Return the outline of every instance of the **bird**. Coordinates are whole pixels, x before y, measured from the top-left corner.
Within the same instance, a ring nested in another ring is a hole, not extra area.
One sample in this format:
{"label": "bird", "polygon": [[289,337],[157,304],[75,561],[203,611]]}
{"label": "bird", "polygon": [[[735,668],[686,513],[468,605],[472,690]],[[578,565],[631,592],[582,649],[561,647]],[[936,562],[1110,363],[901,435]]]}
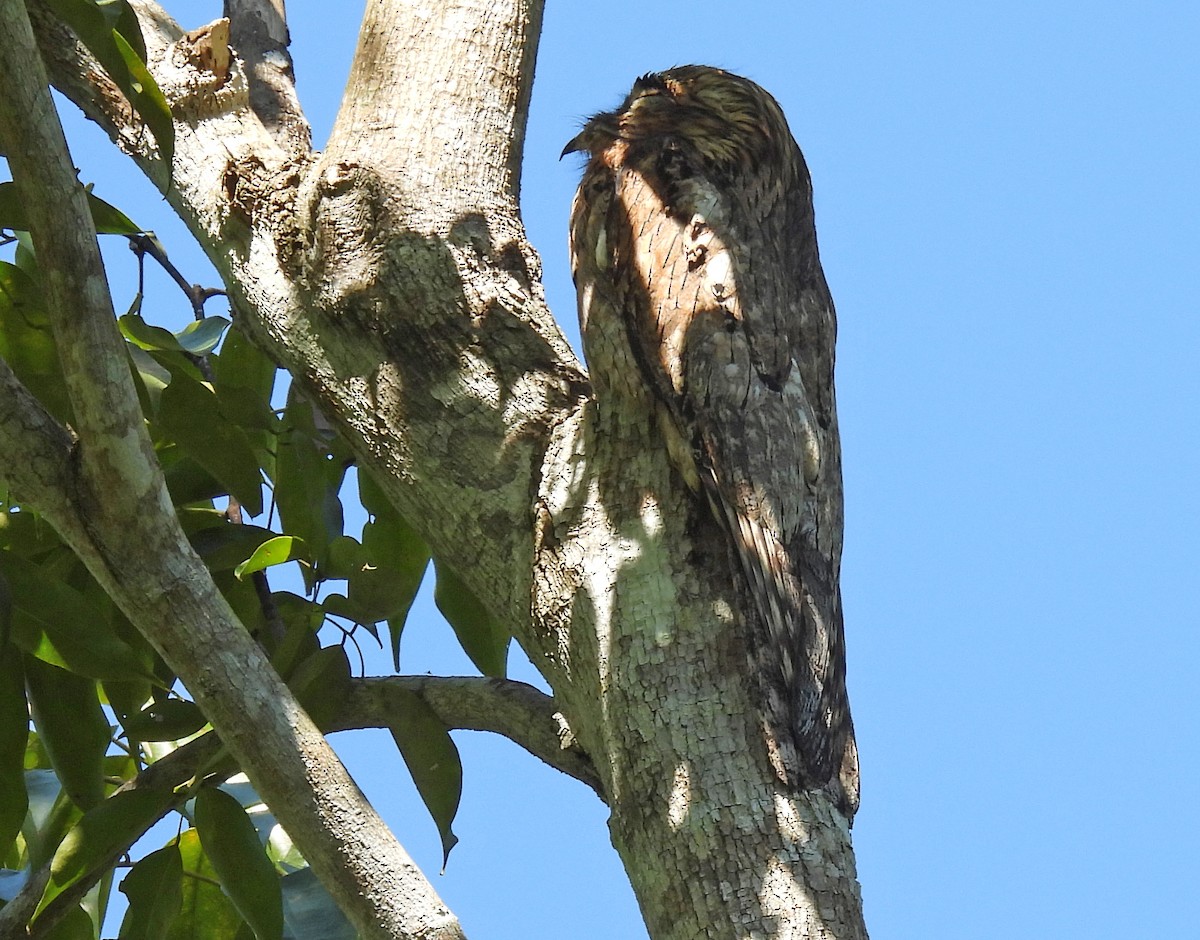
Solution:
{"label": "bird", "polygon": [[[850,821],[860,803],[858,755],[847,695],[843,615],[839,583],[843,522],[841,459],[834,391],[835,307],[819,260],[810,173],[778,102],[754,81],[718,68],[690,64],[640,76],[618,109],[594,114],[562,151],[588,157],[571,210],[570,247],[583,344],[597,398],[633,389],[654,404],[642,417],[652,424],[673,469],[728,542],[729,569],[749,597],[744,642],[767,760],[777,780],[792,790],[823,791]],[[613,336],[627,347],[613,356]]]}

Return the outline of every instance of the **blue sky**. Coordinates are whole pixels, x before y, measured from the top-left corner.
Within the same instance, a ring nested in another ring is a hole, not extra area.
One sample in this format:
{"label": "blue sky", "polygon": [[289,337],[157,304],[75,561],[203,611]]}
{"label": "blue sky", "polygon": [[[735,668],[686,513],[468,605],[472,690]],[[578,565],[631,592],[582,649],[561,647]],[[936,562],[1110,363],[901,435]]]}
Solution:
{"label": "blue sky", "polygon": [[[875,938],[1002,938],[1014,933],[1060,938],[1186,937],[1195,933],[1200,812],[1196,802],[1200,526],[1196,285],[1200,242],[1195,67],[1200,8],[1186,3],[924,2],[911,4],[611,2],[604,5],[549,3],[527,144],[523,205],[530,237],[543,256],[549,300],[574,342],[574,298],[566,258],[566,221],[579,165],[556,157],[587,113],[615,105],[639,73],[694,61],[752,76],[779,98],[812,169],[822,258],[839,310],[838,387],[848,502],[844,573],[850,688],[863,765],[863,805],[853,830],[869,926]],[[460,733],[466,775],[457,846],[436,885],[475,940],[570,935],[600,940],[645,936],[633,897],[607,838],[604,810],[585,788],[544,768],[506,742]],[[353,49],[358,9],[330,17],[330,4],[293,0],[289,5],[300,91],[319,142],[331,126]],[[427,872],[440,867],[438,840],[386,732],[335,738],[362,786]],[[161,199],[88,130],[73,121],[76,160],[103,196],[158,233],[194,280],[212,279]],[[429,604],[421,604],[404,638],[405,671],[459,673],[470,669]],[[220,15],[219,3],[167,3],[188,29]],[[147,316],[157,299],[166,317],[187,315],[183,299],[152,280]],[[108,253],[120,308],[133,266],[122,251]]]}

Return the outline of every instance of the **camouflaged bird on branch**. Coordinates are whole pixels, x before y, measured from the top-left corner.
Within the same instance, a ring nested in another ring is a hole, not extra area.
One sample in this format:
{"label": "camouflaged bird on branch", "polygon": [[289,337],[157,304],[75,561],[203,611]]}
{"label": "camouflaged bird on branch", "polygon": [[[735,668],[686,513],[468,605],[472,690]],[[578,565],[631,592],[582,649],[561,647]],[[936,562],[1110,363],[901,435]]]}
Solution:
{"label": "camouflaged bird on branch", "polygon": [[[673,466],[727,534],[734,575],[743,578],[753,608],[742,612],[741,640],[754,681],[768,759],[777,777],[794,789],[826,788],[848,818],[858,807],[858,760],[845,685],[845,657],[839,575],[843,523],[840,454],[833,381],[836,312],[819,262],[808,169],[776,101],[750,80],[710,67],[685,66],[640,77],[619,109],[595,115],[563,152],[584,151],[591,155],[575,199],[571,223],[571,250],[585,350],[599,397],[628,395],[631,382],[650,390],[655,422]],[[614,358],[606,349],[616,333],[629,348]],[[636,375],[620,363],[636,362]]]}

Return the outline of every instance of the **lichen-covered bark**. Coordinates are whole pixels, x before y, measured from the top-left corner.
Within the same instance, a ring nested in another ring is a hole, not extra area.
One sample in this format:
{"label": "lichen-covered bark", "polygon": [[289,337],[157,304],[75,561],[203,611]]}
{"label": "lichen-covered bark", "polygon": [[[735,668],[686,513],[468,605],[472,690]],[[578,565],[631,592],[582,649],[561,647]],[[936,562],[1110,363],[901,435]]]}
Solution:
{"label": "lichen-covered bark", "polygon": [[[71,163],[22,0],[0,0],[0,71],[10,79],[0,106],[0,136],[6,143],[13,176],[27,211],[45,285],[46,305],[72,406],[75,436],[66,436],[4,370],[0,376],[12,393],[3,400],[0,437],[4,476],[58,531],[116,603],[187,684],[187,688],[364,938],[461,938],[458,924],[375,812],[223,598],[180,528],[147,432],[111,304],[85,194]],[[54,912],[48,906],[39,930],[48,930]],[[19,457],[26,448],[38,459],[24,463]]]}
{"label": "lichen-covered bark", "polygon": [[[177,106],[178,133],[169,199],[223,274],[241,322],[320,404],[435,551],[512,630],[553,687],[557,702],[592,764],[612,810],[611,830],[655,939],[701,937],[864,937],[857,884],[845,820],[819,794],[809,801],[781,795],[762,756],[742,667],[730,668],[729,632],[739,603],[720,536],[693,518],[691,501],[644,430],[598,402],[544,304],[538,258],[523,236],[516,191],[541,7],[536,0],[457,0],[436,4],[370,2],[343,109],[326,150],[319,156],[283,148],[250,109],[247,85],[238,68],[224,81],[196,67],[179,43],[183,33],[152,5],[140,0],[155,74]],[[81,80],[69,56],[58,56],[55,79],[162,181],[153,151],[97,81]]]}
{"label": "lichen-covered bark", "polygon": [[[866,937],[847,821],[823,791],[797,795],[783,788],[769,771],[739,630],[740,606],[747,603],[730,571],[724,535],[672,471],[649,415],[654,412],[649,390],[630,383],[618,397],[600,393],[573,433],[565,432],[550,453],[555,471],[542,480],[538,568],[539,608],[557,614],[552,622],[569,682],[559,691],[581,741],[605,778],[613,811],[610,827],[655,940],[703,937],[778,937],[856,940]],[[606,375],[620,375],[630,347],[621,327],[607,331],[591,326],[588,347],[610,359]],[[569,609],[560,604],[565,580],[571,589]]]}

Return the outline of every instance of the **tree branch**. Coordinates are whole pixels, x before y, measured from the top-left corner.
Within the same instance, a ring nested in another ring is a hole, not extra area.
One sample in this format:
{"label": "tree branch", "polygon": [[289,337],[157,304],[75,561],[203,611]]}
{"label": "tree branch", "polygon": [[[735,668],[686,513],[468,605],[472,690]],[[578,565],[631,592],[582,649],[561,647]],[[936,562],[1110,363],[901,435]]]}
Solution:
{"label": "tree branch", "polygon": [[[235,60],[227,80],[217,83],[181,60],[179,27],[149,0],[133,0],[143,24],[151,66],[178,119],[172,185],[165,195],[220,270],[241,325],[342,428],[359,461],[371,467],[392,501],[435,551],[513,630],[553,685],[565,679],[556,660],[559,643],[530,617],[532,507],[550,438],[588,396],[587,379],[543,301],[539,258],[524,237],[516,201],[520,157],[542,6],[540,0],[452,0],[429,7],[387,0],[369,5],[346,99],[328,148],[316,163],[297,159],[280,149],[250,109],[246,81]],[[85,55],[63,53],[60,36],[39,16],[46,42],[54,43],[54,83],[108,131],[152,177],[159,171],[150,142],[139,137],[132,117],[114,105]]]}
{"label": "tree branch", "polygon": [[67,487],[70,479],[68,465],[74,440],[70,435],[19,380],[5,361],[0,357],[0,478],[5,479],[23,499],[40,506],[68,505]]}
{"label": "tree branch", "polygon": [[[446,0],[437,4],[371,0],[342,112],[324,155],[301,158],[280,148],[250,110],[246,80],[237,67],[220,83],[179,56],[179,29],[146,1],[133,0],[144,17],[152,69],[176,111],[178,132],[169,200],[220,270],[243,326],[340,427],[356,454],[432,548],[514,633],[544,675],[601,778],[612,809],[610,828],[655,938],[686,938],[712,932],[865,937],[846,821],[821,794],[782,792],[769,775],[734,614],[745,599],[730,573],[723,542],[688,525],[693,502],[672,474],[652,426],[614,428],[544,306],[538,258],[524,238],[515,197],[540,5],[536,0]],[[95,85],[66,74],[61,84],[155,175],[153,150]]]}
{"label": "tree branch", "polygon": [[[543,7],[541,0],[458,0],[432,5],[411,4],[400,0],[382,0],[367,7],[345,95],[326,152],[326,165],[338,161],[399,171],[438,199],[431,209],[449,220],[462,212],[476,212],[498,200],[515,202],[518,195],[525,129]],[[381,137],[392,143],[380,149]]]}
{"label": "tree branch", "polygon": [[395,694],[400,691],[419,694],[449,729],[487,731],[503,735],[550,766],[577,779],[593,789],[602,801],[606,800],[599,777],[590,759],[579,746],[552,698],[526,683],[479,677],[406,677],[354,679],[342,708],[328,730],[335,731],[387,726],[398,711]]}
{"label": "tree branch", "polygon": [[6,94],[0,97],[0,138],[5,140],[14,180],[31,221],[32,236],[46,280],[47,305],[77,423],[69,505],[37,506],[183,681],[337,902],[364,937],[462,937],[459,925],[356,787],[328,745],[233,614],[179,527],[148,437],[113,312],[84,191],[75,176],[22,0],[0,0],[0,73],[7,77]]}
{"label": "tree branch", "polygon": [[[340,711],[324,730],[328,732],[387,727],[396,713],[396,691],[418,694],[450,729],[485,731],[501,734],[551,766],[587,784],[603,800],[599,779],[589,759],[579,748],[550,697],[525,683],[477,677],[387,677],[354,680]],[[209,733],[184,745],[147,767],[119,791],[138,789],[175,790],[186,784],[220,751],[221,743],[216,733]],[[32,926],[29,938],[46,935],[62,915],[80,901],[117,858],[128,853],[140,837],[139,833],[90,866],[89,872],[61,893]],[[48,860],[42,871],[35,872],[8,905],[0,910],[0,938],[25,925],[38,904],[51,867]],[[180,807],[192,794],[183,789],[163,813]],[[22,438],[17,446],[25,449],[29,443]]]}
{"label": "tree branch", "polygon": [[39,43],[45,66],[52,75],[56,86],[82,109],[86,115],[104,129],[123,152],[132,155],[137,154],[142,169],[160,188],[164,188],[169,169],[150,157],[149,139],[136,121],[132,107],[121,91],[95,59],[77,39],[72,31],[39,0],[29,0],[27,11]]}
{"label": "tree branch", "polygon": [[[399,510],[417,527],[440,561],[452,568],[515,634],[556,689],[567,678],[554,663],[558,645],[530,615],[533,501],[551,435],[588,397],[587,379],[543,301],[539,258],[525,239],[519,216],[517,184],[542,5],[536,0],[457,0],[431,5],[386,0],[368,5],[345,97],[326,150],[299,189],[295,218],[303,243],[313,246],[289,270],[310,299],[309,317],[328,357],[340,364],[341,381],[318,380],[312,391],[326,413],[340,422]],[[263,310],[266,328],[293,348],[279,352],[280,361],[297,364],[297,348]]]}
{"label": "tree branch", "polygon": [[[26,930],[29,921],[39,902],[50,875],[51,859],[40,870],[31,873],[30,878],[8,905],[0,909],[0,937],[27,937],[31,940],[49,935],[60,919],[80,902],[102,876],[111,870],[116,860],[127,854],[143,834],[145,829],[109,852],[105,857],[93,859],[87,872],[61,892]],[[182,746],[148,767],[119,788],[116,792],[144,789],[164,792],[181,787],[197,774],[220,751],[220,741],[215,733],[210,732]],[[188,790],[180,790],[158,818],[183,805],[193,794]],[[148,831],[156,820],[145,826]]]}
{"label": "tree branch", "polygon": [[289,50],[290,40],[283,0],[224,0],[224,15],[230,20],[231,42],[245,66],[249,83],[251,107],[282,149],[297,156],[307,155],[311,149],[311,129],[303,113],[296,93],[292,59]]}

